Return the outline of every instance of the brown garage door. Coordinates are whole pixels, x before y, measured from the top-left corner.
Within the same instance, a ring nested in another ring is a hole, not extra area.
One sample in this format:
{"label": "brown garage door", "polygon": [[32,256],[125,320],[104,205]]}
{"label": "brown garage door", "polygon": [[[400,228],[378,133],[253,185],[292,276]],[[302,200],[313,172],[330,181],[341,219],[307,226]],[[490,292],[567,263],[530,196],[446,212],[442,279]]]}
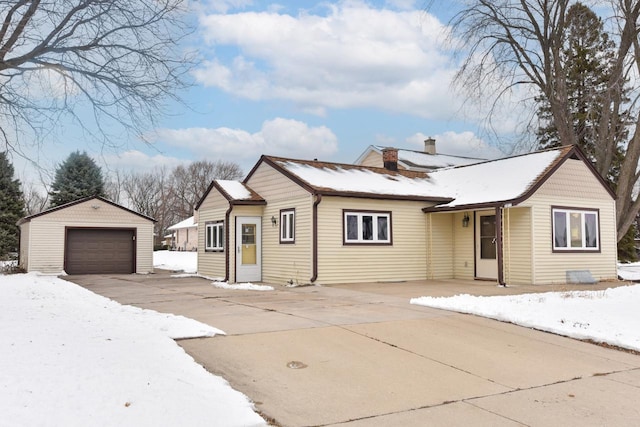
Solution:
{"label": "brown garage door", "polygon": [[65,271],[69,274],[126,274],[135,272],[135,229],[99,229],[81,228],[75,229],[69,228],[67,232],[65,250]]}

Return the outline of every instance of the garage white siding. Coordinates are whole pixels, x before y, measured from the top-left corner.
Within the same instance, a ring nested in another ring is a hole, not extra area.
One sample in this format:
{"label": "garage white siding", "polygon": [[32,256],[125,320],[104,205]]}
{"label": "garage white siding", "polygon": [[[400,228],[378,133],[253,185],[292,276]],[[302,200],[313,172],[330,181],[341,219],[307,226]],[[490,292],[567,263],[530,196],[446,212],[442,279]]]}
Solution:
{"label": "garage white siding", "polygon": [[64,270],[65,236],[66,228],[128,228],[136,230],[136,273],[148,273],[153,271],[153,220],[140,215],[100,198],[90,199],[29,217],[21,225],[21,257],[23,248],[28,252],[20,262],[21,266],[28,271],[37,271],[50,274],[60,273]]}

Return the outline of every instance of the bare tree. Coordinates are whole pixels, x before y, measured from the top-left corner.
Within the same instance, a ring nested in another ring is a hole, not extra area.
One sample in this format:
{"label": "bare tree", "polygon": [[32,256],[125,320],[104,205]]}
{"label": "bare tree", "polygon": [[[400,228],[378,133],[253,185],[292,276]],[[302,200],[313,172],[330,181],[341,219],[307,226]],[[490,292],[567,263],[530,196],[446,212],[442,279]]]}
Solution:
{"label": "bare tree", "polygon": [[[571,2],[566,0],[473,0],[465,4],[451,22],[452,34],[466,56],[456,80],[461,87],[480,97],[492,97],[495,101],[518,86],[524,86],[543,94],[547,100],[554,126],[563,145],[574,144],[578,141],[568,97],[565,64],[562,56],[567,10]],[[609,106],[598,119],[598,139],[594,152],[595,167],[602,176],[606,177],[621,143],[622,110],[636,106],[636,102],[627,103],[624,87],[631,73],[640,73],[640,45],[638,40],[640,9],[640,0],[611,0],[610,27],[618,32],[612,35],[618,47],[610,62],[610,75],[601,94],[603,105]],[[637,120],[634,133],[626,145],[626,153],[621,165],[616,190],[618,241],[622,238],[634,220],[640,208],[640,201],[632,190],[640,177],[638,170],[640,154],[640,113],[637,109],[632,114]],[[640,82],[636,81],[630,89],[637,91],[640,87]]]}
{"label": "bare tree", "polygon": [[27,138],[35,138],[41,143],[44,138],[49,138],[61,119],[69,118],[85,131],[85,136],[92,137],[101,144],[115,144],[115,135],[121,140],[122,130],[140,136],[160,117],[166,98],[175,98],[176,90],[184,86],[183,77],[192,64],[179,45],[189,29],[184,18],[186,0],[0,0],[0,139],[8,150],[20,151],[21,146],[27,144]]}
{"label": "bare tree", "polygon": [[156,244],[163,238],[163,234],[167,227],[174,223],[176,218],[173,212],[169,197],[168,174],[166,168],[158,168],[148,173],[130,174],[124,177],[122,187],[128,201],[128,206],[132,209],[138,212],[151,217],[157,221],[154,228]]}
{"label": "bare tree", "polygon": [[180,165],[173,170],[171,178],[172,201],[176,214],[183,219],[193,215],[193,211],[197,203],[204,194],[212,181],[218,179],[236,180],[242,177],[243,173],[239,165],[235,163],[219,160],[215,162],[207,161],[198,161],[191,163],[187,166]]}
{"label": "bare tree", "polygon": [[48,193],[46,190],[44,193],[37,188],[33,183],[23,183],[22,187],[23,197],[25,208],[25,213],[27,216],[31,215],[36,214],[43,211],[47,207],[48,203]]}

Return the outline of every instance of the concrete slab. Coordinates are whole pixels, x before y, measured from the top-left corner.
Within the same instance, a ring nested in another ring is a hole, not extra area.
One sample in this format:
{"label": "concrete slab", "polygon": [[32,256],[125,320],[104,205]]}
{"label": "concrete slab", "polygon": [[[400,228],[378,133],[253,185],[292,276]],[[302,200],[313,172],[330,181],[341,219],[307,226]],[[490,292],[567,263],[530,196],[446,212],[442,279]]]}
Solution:
{"label": "concrete slab", "polygon": [[[409,410],[416,408],[435,405],[450,401],[505,392],[510,389],[460,370],[364,337],[339,327],[311,329],[193,340],[183,340],[178,343],[207,369],[228,379],[233,387],[250,396],[262,412],[273,417],[284,426],[321,425],[370,416]],[[293,361],[301,362],[307,367],[300,369],[291,369],[286,365]]]}
{"label": "concrete slab", "polygon": [[598,376],[549,385],[544,387],[518,391],[500,395],[470,400],[467,402],[482,409],[499,414],[529,426],[574,426],[578,427],[593,426],[637,426],[640,419],[640,388],[611,381],[605,376]]}
{"label": "concrete slab", "polygon": [[[487,282],[452,281],[283,288],[268,293],[219,289],[199,277],[175,278],[166,275],[83,276],[69,279],[120,302],[191,317],[226,331],[230,335],[178,342],[211,372],[221,375],[255,402],[257,408],[283,426],[334,425],[372,426],[393,425],[559,425],[631,424],[628,420],[639,420],[640,357],[635,355],[487,319],[408,304],[411,297],[463,293],[482,295],[528,292],[531,287],[503,288]],[[571,290],[564,287],[536,287],[536,291]],[[286,366],[293,360],[304,364],[301,370]]]}
{"label": "concrete slab", "polygon": [[[493,328],[495,321],[464,315],[405,321],[389,321],[384,323],[351,325],[344,328],[440,363],[446,366],[452,366],[481,378],[512,388],[528,388],[603,373],[608,373],[636,368],[640,362],[639,358],[602,348],[594,349],[592,344],[570,341],[571,345],[558,345],[555,341],[565,343],[567,339],[539,339],[545,333],[502,323],[501,328]],[[627,364],[621,360],[613,361],[611,357],[627,359]]]}
{"label": "concrete slab", "polygon": [[337,424],[333,424],[329,426],[342,427],[377,427],[400,426],[418,426],[443,427],[473,425],[475,427],[521,427],[523,424],[463,402],[457,402],[433,407],[412,410],[391,414],[372,417]]}

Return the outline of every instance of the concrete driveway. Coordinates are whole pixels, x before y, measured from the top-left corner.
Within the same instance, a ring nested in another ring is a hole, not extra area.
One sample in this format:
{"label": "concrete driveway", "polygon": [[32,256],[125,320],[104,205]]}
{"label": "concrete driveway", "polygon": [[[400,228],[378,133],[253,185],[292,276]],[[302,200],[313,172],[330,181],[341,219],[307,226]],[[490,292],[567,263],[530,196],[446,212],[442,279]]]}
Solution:
{"label": "concrete driveway", "polygon": [[173,278],[161,272],[151,275],[95,276],[69,276],[65,278],[122,303],[187,316],[224,330],[228,336],[178,341],[181,346],[209,371],[222,376],[255,402],[256,409],[278,426],[376,426],[473,425],[477,426],[554,425],[572,426],[636,425],[640,424],[640,356],[635,355],[487,319],[411,305],[408,297],[448,293],[443,287],[458,288],[477,293],[525,292],[527,288],[501,290],[493,285],[455,282],[374,284],[327,287],[280,288],[270,292],[219,290],[202,278]]}

